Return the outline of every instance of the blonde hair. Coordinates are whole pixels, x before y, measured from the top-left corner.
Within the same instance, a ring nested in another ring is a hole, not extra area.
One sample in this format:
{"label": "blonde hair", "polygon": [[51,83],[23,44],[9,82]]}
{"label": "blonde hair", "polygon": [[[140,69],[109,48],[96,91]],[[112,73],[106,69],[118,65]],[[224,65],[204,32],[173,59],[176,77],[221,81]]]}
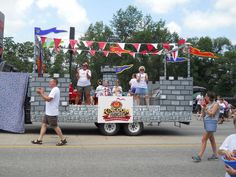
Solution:
{"label": "blonde hair", "polygon": [[144,66],[140,66],[139,68],[139,72],[142,68],[145,72],[145,67]]}

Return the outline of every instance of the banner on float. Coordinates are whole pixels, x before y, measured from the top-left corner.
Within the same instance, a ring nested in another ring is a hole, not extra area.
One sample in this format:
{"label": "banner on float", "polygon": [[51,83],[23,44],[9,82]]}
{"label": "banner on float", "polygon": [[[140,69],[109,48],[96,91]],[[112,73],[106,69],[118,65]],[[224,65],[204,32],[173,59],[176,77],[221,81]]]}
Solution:
{"label": "banner on float", "polygon": [[120,97],[114,96],[101,96],[99,97],[98,98],[98,123],[132,123],[133,121],[133,97],[125,96]]}

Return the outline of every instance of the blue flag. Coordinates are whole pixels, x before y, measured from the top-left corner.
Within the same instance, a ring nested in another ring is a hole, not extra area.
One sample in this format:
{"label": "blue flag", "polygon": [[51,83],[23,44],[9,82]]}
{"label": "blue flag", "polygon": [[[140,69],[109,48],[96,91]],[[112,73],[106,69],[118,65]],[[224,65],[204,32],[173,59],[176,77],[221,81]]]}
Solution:
{"label": "blue flag", "polygon": [[126,70],[131,68],[133,65],[132,63],[131,65],[129,65],[117,66],[115,71],[117,75],[118,74],[119,74]]}
{"label": "blue flag", "polygon": [[55,33],[68,32],[65,30],[57,30],[56,27],[50,29],[44,30],[40,29],[42,28],[36,27],[34,28],[35,34],[36,35],[46,35],[50,33]]}
{"label": "blue flag", "polygon": [[175,60],[172,56],[171,58],[167,57],[166,56],[166,61],[169,62],[182,62],[186,61],[186,58],[183,58],[177,57]]}

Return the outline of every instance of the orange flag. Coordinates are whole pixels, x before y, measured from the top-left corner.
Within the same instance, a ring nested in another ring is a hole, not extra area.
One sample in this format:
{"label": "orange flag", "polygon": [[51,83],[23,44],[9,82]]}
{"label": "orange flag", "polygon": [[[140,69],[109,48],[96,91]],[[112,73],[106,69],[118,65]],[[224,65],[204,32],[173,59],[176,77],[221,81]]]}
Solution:
{"label": "orange flag", "polygon": [[190,54],[198,56],[212,58],[216,59],[219,58],[219,57],[214,54],[215,53],[209,52],[201,52],[199,49],[195,48],[194,48],[190,46]]}

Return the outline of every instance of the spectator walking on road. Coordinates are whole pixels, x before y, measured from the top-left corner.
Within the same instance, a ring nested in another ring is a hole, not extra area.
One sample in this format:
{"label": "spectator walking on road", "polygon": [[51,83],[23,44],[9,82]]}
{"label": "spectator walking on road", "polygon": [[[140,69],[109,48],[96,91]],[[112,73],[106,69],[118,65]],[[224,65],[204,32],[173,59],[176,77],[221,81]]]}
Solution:
{"label": "spectator walking on road", "polygon": [[46,95],[43,88],[39,88],[36,90],[39,95],[43,98],[46,103],[45,111],[45,115],[42,121],[41,130],[40,129],[40,134],[37,140],[30,141],[34,144],[42,144],[43,136],[45,135],[47,128],[48,125],[52,127],[60,138],[60,142],[59,142],[55,145],[60,146],[65,145],[67,142],[66,137],[65,139],[60,128],[58,125],[59,105],[60,95],[60,91],[58,87],[57,88],[58,82],[58,80],[54,78],[49,81],[49,86],[51,89],[49,95]]}
{"label": "spectator walking on road", "polygon": [[199,93],[196,98],[197,103],[196,108],[197,116],[199,117],[201,115],[201,111],[202,107],[201,106],[201,102],[203,101],[203,97],[202,93]]}
{"label": "spectator walking on road", "polygon": [[[232,159],[236,154],[236,134],[232,134],[230,135],[225,139],[223,143],[220,147],[218,151],[218,154],[222,156],[225,156],[225,158],[230,159]],[[227,165],[225,167],[226,172],[225,177],[230,177],[230,175],[236,175],[236,169],[234,169],[231,167]],[[236,118],[234,118],[233,123],[236,130]]]}
{"label": "spectator walking on road", "polygon": [[215,101],[215,97],[216,97],[214,92],[212,92],[208,91],[205,97],[208,103],[207,105],[203,105],[203,109],[202,111],[204,118],[203,117],[205,131],[202,136],[201,146],[200,151],[198,154],[198,155],[193,156],[192,158],[194,162],[200,162],[205,151],[208,139],[210,140],[211,145],[213,153],[214,154],[207,159],[209,160],[216,160],[218,159],[217,154],[216,144],[214,135],[214,131],[216,131],[216,129],[214,130],[210,130],[209,127],[208,123],[210,122],[211,124],[210,126],[216,127],[217,126],[217,122],[219,115],[219,106],[217,102]]}
{"label": "spectator walking on road", "polygon": [[218,101],[219,107],[219,112],[220,112],[218,120],[218,124],[222,124],[224,122],[224,118],[226,106],[224,102],[223,98],[220,97],[217,101]]}

